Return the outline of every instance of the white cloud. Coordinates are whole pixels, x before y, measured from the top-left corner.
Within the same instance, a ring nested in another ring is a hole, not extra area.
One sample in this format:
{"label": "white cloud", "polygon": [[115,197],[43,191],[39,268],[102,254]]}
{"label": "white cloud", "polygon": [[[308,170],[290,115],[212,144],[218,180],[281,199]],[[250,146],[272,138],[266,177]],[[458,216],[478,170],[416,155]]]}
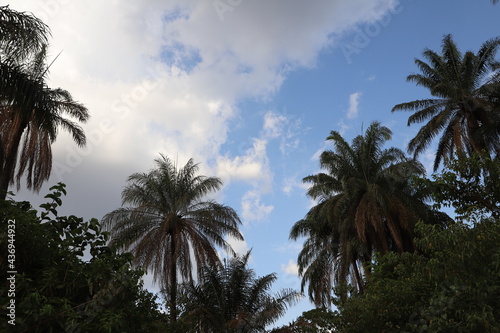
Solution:
{"label": "white cloud", "polygon": [[336,124],[341,128],[337,131],[343,136],[350,128],[350,126],[346,124],[345,123],[343,119],[342,119]]}
{"label": "white cloud", "polygon": [[266,148],[267,143],[265,140],[254,138],[253,141],[252,147],[247,150],[244,155],[238,156],[231,158],[227,156],[219,156],[217,159],[217,168],[216,172],[218,176],[228,182],[232,180],[241,180],[253,183],[254,185],[261,184],[266,187],[270,186],[271,177],[269,169]]}
{"label": "white cloud", "polygon": [[246,222],[262,221],[271,213],[274,208],[272,205],[267,205],[261,202],[261,194],[256,190],[251,190],[246,192],[241,201],[242,209],[241,218]]}
{"label": "white cloud", "polygon": [[327,150],[332,150],[334,146],[330,140],[325,140],[322,146],[316,150],[316,152],[311,156],[310,161],[313,161],[318,163],[319,165],[319,160],[322,153]]}
{"label": "white cloud", "polygon": [[[392,0],[331,1],[327,0],[295,1],[243,1],[225,14],[222,21],[211,1],[176,0],[119,1],[46,1],[24,0],[11,5],[12,9],[31,12],[41,18],[50,26],[52,33],[50,53],[52,57],[62,52],[50,69],[49,86],[66,88],[79,101],[88,106],[92,119],[83,127],[90,139],[86,150],[79,151],[70,137],[61,133],[53,149],[58,171],[49,182],[64,181],[77,197],[92,197],[97,179],[106,185],[113,203],[129,173],[148,170],[160,151],[182,163],[192,156],[196,162],[214,161],[217,175],[248,182],[254,191],[269,191],[273,179],[265,147],[270,139],[287,138],[279,143],[283,154],[300,146],[300,138],[292,135],[301,123],[275,112],[265,117],[263,133],[256,134],[249,151],[231,157],[221,150],[229,135],[229,123],[239,114],[238,103],[246,98],[270,99],[281,86],[290,71],[302,67],[314,67],[320,50],[332,45],[343,32],[360,23],[372,21],[397,4]],[[252,194],[245,199],[249,216],[261,216],[251,211],[269,212],[272,206],[260,203],[260,197]],[[109,210],[111,206],[101,199],[98,208]],[[96,175],[95,170],[108,170],[106,175]],[[99,211],[91,214],[101,215],[108,211]],[[81,208],[85,217],[90,213]]]}
{"label": "white cloud", "polygon": [[281,270],[285,273],[289,275],[297,276],[298,278],[299,274],[298,271],[299,271],[297,263],[292,259],[289,259],[288,263],[286,264],[281,264]]}
{"label": "white cloud", "polygon": [[290,196],[293,191],[293,189],[296,185],[296,181],[294,177],[291,177],[283,179],[283,183],[282,190],[286,195]]}
{"label": "white cloud", "polygon": [[349,100],[349,107],[347,113],[347,117],[348,119],[352,119],[357,118],[359,110],[358,111],[359,101],[362,94],[361,92],[355,92],[350,95]]}
{"label": "white cloud", "polygon": [[250,249],[248,246],[247,242],[244,240],[237,240],[231,237],[227,239],[227,241],[237,255],[241,255],[239,256],[246,254]]}
{"label": "white cloud", "polygon": [[287,177],[283,179],[282,184],[282,192],[288,196],[289,196],[293,193],[294,189],[298,188],[306,191],[309,186],[309,185],[303,182],[295,176],[291,177]]}
{"label": "white cloud", "polygon": [[300,242],[292,241],[294,242],[288,242],[284,244],[277,247],[276,246],[276,250],[280,253],[289,254],[297,254],[302,250],[303,246]]}
{"label": "white cloud", "polygon": [[283,135],[285,130],[284,128],[286,124],[287,119],[285,116],[277,114],[273,112],[267,112],[264,117],[263,129],[265,132],[264,136],[271,139],[279,137]]}
{"label": "white cloud", "polygon": [[282,154],[286,154],[300,147],[301,141],[298,137],[309,129],[303,129],[301,120],[287,115],[277,113],[273,111],[268,111],[264,117],[263,132],[262,137],[268,140],[278,139],[280,143],[280,150]]}
{"label": "white cloud", "polygon": [[435,157],[436,157],[435,148],[434,150],[430,149],[427,149],[424,154],[420,157],[421,162],[424,166],[427,172],[427,174],[431,174],[433,173]]}

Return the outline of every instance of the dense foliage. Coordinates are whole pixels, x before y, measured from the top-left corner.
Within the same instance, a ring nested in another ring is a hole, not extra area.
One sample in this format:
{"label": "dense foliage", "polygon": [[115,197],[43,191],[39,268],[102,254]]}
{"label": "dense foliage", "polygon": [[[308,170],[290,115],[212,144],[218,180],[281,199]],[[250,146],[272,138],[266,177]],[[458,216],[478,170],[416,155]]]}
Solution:
{"label": "dense foliage", "polygon": [[420,163],[405,156],[404,152],[396,148],[384,148],[384,144],[391,138],[392,132],[386,127],[374,122],[367,129],[365,134],[357,136],[350,145],[338,132],[332,131],[328,139],[334,144],[334,150],[323,152],[320,157],[320,164],[324,172],[304,178],[304,182],[311,183],[307,195],[319,202],[307,214],[305,218],[295,223],[290,232],[290,238],[295,239],[305,236],[306,240],[298,258],[299,271],[302,275],[302,288],[307,282],[310,299],[318,306],[329,306],[332,285],[345,286],[350,282],[357,292],[364,290],[364,276],[369,274],[374,250],[383,253],[390,251],[414,251],[413,229],[418,219],[423,219],[432,224],[443,224],[447,217],[443,214],[435,211],[425,203],[425,196],[416,190],[411,177],[423,175],[425,170]]}
{"label": "dense foliage", "polygon": [[288,306],[293,304],[302,296],[298,292],[288,289],[284,289],[275,294],[271,293],[272,284],[277,280],[277,276],[273,273],[258,278],[254,271],[246,267],[251,253],[249,252],[241,257],[235,257],[225,262],[224,267],[206,267],[201,280],[197,283],[191,282],[183,285],[183,297],[185,301],[185,311],[183,320],[192,324],[189,332],[198,333],[239,333],[243,332],[254,333],[263,332],[267,326],[279,319],[286,311]]}
{"label": "dense foliage", "polygon": [[468,158],[463,156],[452,159],[445,163],[446,168],[442,172],[433,175],[432,180],[428,179],[419,179],[416,183],[420,190],[428,193],[432,198],[437,208],[450,207],[454,209],[456,215],[456,219],[461,220],[478,221],[482,218],[492,217],[497,219],[500,218],[500,159],[493,160],[487,157],[481,157],[474,154]]}
{"label": "dense foliage", "polygon": [[[94,219],[87,221],[75,216],[58,216],[57,209],[62,203],[62,196],[66,193],[63,184],[51,188],[53,192],[46,196],[51,201],[41,206],[42,210],[38,212],[31,207],[29,203],[9,200],[0,203],[0,221],[3,230],[7,230],[7,223],[15,224],[15,233],[1,233],[0,246],[2,252],[0,268],[2,275],[9,271],[18,271],[15,275],[15,326],[9,325],[17,332],[25,330],[30,332],[158,332],[165,328],[165,316],[161,313],[155,296],[143,288],[141,280],[142,271],[131,268],[132,256],[128,253],[120,253],[106,245],[109,234],[102,232],[98,221]],[[8,292],[9,285],[2,283],[1,292],[2,317],[6,319],[9,312],[7,306],[11,298]],[[8,243],[15,244],[15,259],[6,262]],[[7,320],[2,320],[2,332],[7,328]]]}
{"label": "dense foliage", "polygon": [[327,308],[316,308],[305,312],[290,324],[274,329],[269,333],[328,333],[335,332],[339,318],[338,314]]}
{"label": "dense foliage", "polygon": [[[220,263],[219,247],[234,255],[226,236],[241,240],[239,215],[231,208],[206,199],[206,195],[222,187],[221,179],[197,175],[198,167],[191,160],[181,169],[163,154],[151,172],[131,174],[123,193],[123,203],[130,206],[111,211],[102,221],[110,232],[103,231],[99,220],[57,215],[66,191],[63,183],[52,188],[39,212],[28,203],[6,199],[8,187],[26,180],[28,188],[37,191],[50,176],[52,163],[51,147],[60,129],[67,130],[78,145],[84,145],[87,137],[78,123],[89,120],[88,110],[64,90],[47,87],[46,49],[50,29],[36,17],[0,5],[0,225],[0,269],[4,283],[0,289],[3,320],[0,329],[27,332],[228,332],[264,332],[300,295],[291,289],[270,294],[276,274],[259,277],[247,266],[249,254]],[[407,124],[425,123],[407,147],[413,159],[397,148],[382,148],[393,133],[376,121],[350,144],[335,130],[327,138],[335,148],[320,155],[323,172],[303,178],[310,185],[308,196],[318,202],[291,230],[291,239],[307,238],[298,258],[303,288],[309,283],[309,297],[319,307],[304,313],[289,325],[274,329],[272,333],[355,332],[500,332],[500,63],[495,57],[500,45],[500,37],[485,42],[476,53],[460,51],[450,35],[444,36],[441,53],[427,49],[415,62],[420,72],[406,78],[429,90],[432,98],[397,104],[392,111],[412,111]],[[426,180],[424,168],[416,159],[439,136],[434,172],[444,163],[443,171]],[[166,312],[161,309],[156,296],[143,288],[141,268],[152,271],[167,297]],[[455,210],[455,222],[439,211],[446,206]]]}
{"label": "dense foliage", "polygon": [[50,65],[46,65],[48,27],[38,19],[30,14],[13,11],[7,6],[0,6],[0,200],[5,199],[9,186],[15,184],[19,187],[22,179],[25,180],[28,188],[38,191],[44,182],[49,179],[52,167],[52,147],[61,129],[66,130],[80,147],[86,145],[86,136],[79,124],[70,118],[84,124],[89,118],[89,113],[85,106],[74,100],[69,92],[60,88],[53,89],[47,86],[47,78]]}
{"label": "dense foliage", "polygon": [[172,161],[163,155],[155,161],[155,168],[146,173],[134,173],[128,179],[128,183],[122,192],[122,202],[131,206],[116,209],[103,218],[103,223],[112,233],[111,243],[131,250],[135,257],[135,263],[153,272],[154,279],[168,293],[171,322],[175,322],[177,318],[177,291],[178,281],[192,281],[194,271],[201,278],[205,265],[222,266],[216,247],[221,247],[229,253],[234,253],[225,236],[230,236],[238,240],[243,240],[238,228],[241,221],[236,213],[232,208],[207,199],[206,196],[222,187],[222,181],[216,177],[206,177],[198,174],[198,166],[191,159],[180,169]]}
{"label": "dense foliage", "polygon": [[337,311],[319,310],[307,312],[291,324],[274,331],[277,332],[469,332],[500,332],[500,221],[498,217],[500,162],[476,157],[456,159],[447,163],[447,168],[442,173],[434,175],[434,180],[422,179],[418,182],[420,187],[432,196],[437,205],[452,206],[457,213],[458,221],[450,224],[446,228],[421,222],[415,227],[417,252],[377,254],[364,293],[354,293],[345,301],[339,292],[335,300]]}
{"label": "dense foliage", "polygon": [[423,224],[417,227],[420,236],[417,242],[421,253],[390,253],[378,258],[369,285],[364,294],[352,297],[349,301],[339,305],[340,320],[339,331],[346,332],[496,332],[500,329],[500,238],[500,221],[485,220],[470,227],[463,224],[457,224],[445,230]]}

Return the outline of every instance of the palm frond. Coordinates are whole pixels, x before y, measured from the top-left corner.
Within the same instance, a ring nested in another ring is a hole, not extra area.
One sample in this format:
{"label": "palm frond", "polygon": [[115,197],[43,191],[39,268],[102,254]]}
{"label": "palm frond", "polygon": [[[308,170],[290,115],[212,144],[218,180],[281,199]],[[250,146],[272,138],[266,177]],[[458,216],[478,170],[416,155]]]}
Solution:
{"label": "palm frond", "polygon": [[296,240],[306,238],[297,260],[299,271],[302,277],[302,291],[307,286],[309,298],[319,306],[328,306],[331,301],[331,293],[333,284],[343,290],[348,285],[352,285],[355,290],[362,291],[364,287],[364,274],[369,274],[369,265],[374,251],[385,252],[394,250],[401,251],[413,251],[412,228],[425,211],[430,209],[423,201],[422,196],[411,188],[411,177],[426,174],[422,164],[405,156],[404,152],[396,148],[383,148],[393,133],[378,122],[373,122],[367,129],[364,135],[356,136],[349,145],[337,132],[332,132],[329,139],[334,141],[334,150],[322,152],[320,159],[321,166],[325,172],[305,177],[304,182],[312,184],[308,192],[309,196],[319,200],[318,204],[311,208],[304,218],[296,222],[290,232],[290,239]]}
{"label": "palm frond", "polygon": [[50,31],[48,26],[30,13],[20,12],[11,9],[7,6],[0,6],[0,48],[7,56],[11,56],[15,58],[26,58],[30,53],[39,51],[47,42]]}
{"label": "palm frond", "polygon": [[217,203],[205,197],[223,184],[220,179],[213,177],[205,177],[197,174],[199,167],[190,159],[184,166],[179,168],[167,156],[161,155],[155,161],[155,167],[145,173],[134,173],[128,177],[127,184],[122,192],[122,203],[130,207],[116,210],[106,215],[103,220],[103,224],[111,233],[111,243],[122,244],[123,249],[129,249],[135,256],[135,263],[152,272],[155,281],[168,291],[172,308],[176,310],[177,276],[184,282],[193,282],[193,272],[197,272],[198,280],[214,271],[206,271],[207,267],[217,268],[222,266],[216,249],[221,248],[230,254],[235,254],[227,240],[228,236],[238,240],[244,240],[238,228],[241,222],[236,212],[232,208]]}
{"label": "palm frond", "polygon": [[[407,77],[408,81],[413,82],[428,89],[432,96],[438,97],[438,99],[419,100],[396,105],[391,111],[412,111],[413,113],[408,119],[408,125],[416,123],[426,123],[408,145],[408,150],[416,156],[428,148],[433,139],[441,135],[434,163],[434,168],[438,167],[445,154],[449,154],[459,150],[472,148],[476,153],[489,155],[500,152],[500,147],[496,144],[490,145],[489,142],[500,142],[500,133],[490,129],[500,125],[495,118],[496,111],[499,99],[498,93],[500,85],[500,66],[495,56],[500,44],[500,38],[495,38],[485,41],[477,53],[470,51],[463,53],[459,50],[451,35],[444,35],[442,42],[441,54],[427,49],[422,54],[426,62],[416,58],[415,63],[420,70],[420,74],[412,74]],[[461,118],[460,122],[461,126],[446,124],[457,116]],[[451,130],[455,131],[452,135]]]}

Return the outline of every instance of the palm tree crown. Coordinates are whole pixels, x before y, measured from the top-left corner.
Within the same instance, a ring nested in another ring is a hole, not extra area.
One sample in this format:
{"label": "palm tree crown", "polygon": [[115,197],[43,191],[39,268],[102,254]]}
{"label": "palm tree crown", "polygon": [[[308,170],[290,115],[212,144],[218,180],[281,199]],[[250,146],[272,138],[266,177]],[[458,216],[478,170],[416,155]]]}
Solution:
{"label": "palm tree crown", "polygon": [[52,166],[52,158],[51,145],[56,139],[60,128],[68,131],[79,146],[84,146],[86,142],[85,134],[79,125],[66,117],[76,118],[79,122],[86,122],[89,117],[86,107],[74,100],[69,92],[60,88],[54,89],[48,87],[45,82],[49,67],[45,64],[46,48],[42,47],[41,51],[34,55],[30,61],[18,64],[14,63],[2,63],[0,70],[0,146],[1,150],[0,159],[0,190],[4,198],[9,186],[16,183],[19,189],[22,176],[26,176],[27,187],[36,191],[40,189],[44,181],[49,179]]}
{"label": "palm tree crown", "polygon": [[244,239],[238,229],[240,219],[232,208],[217,203],[211,200],[204,200],[206,195],[219,189],[222,184],[219,178],[196,175],[199,166],[190,159],[184,167],[177,169],[174,163],[162,154],[161,158],[155,160],[156,167],[147,173],[134,173],[128,179],[128,184],[122,192],[122,202],[132,206],[115,210],[104,217],[103,222],[111,231],[112,237],[111,243],[119,245],[133,253],[137,264],[153,272],[155,281],[168,291],[170,298],[170,313],[172,322],[175,322],[177,315],[176,311],[177,285],[178,276],[183,280],[192,280],[194,267],[200,279],[203,272],[203,264],[207,263],[213,266],[221,266],[215,245],[221,247],[230,253],[234,252],[224,237],[229,236],[240,240]]}
{"label": "palm tree crown", "polygon": [[424,167],[416,160],[407,158],[403,152],[397,148],[381,149],[385,142],[391,138],[391,130],[374,121],[369,127],[364,136],[357,136],[350,146],[338,132],[332,131],[328,139],[334,144],[335,150],[322,152],[320,159],[321,167],[328,172],[305,177],[304,182],[311,184],[307,195],[319,203],[308,212],[305,218],[295,223],[290,232],[291,239],[306,238],[303,248],[298,257],[299,270],[303,277],[302,288],[309,282],[309,297],[319,306],[329,306],[332,285],[345,286],[350,281],[359,292],[364,288],[363,273],[370,274],[367,265],[371,262],[373,252],[401,251],[413,251],[415,247],[413,241],[413,227],[419,218],[434,219],[433,213],[411,186],[411,176],[424,174]]}
{"label": "palm tree crown", "polygon": [[48,42],[47,37],[50,34],[48,26],[39,19],[30,14],[12,10],[8,6],[0,6],[0,59],[7,57],[11,57],[21,59],[35,52],[40,51],[43,46]]}
{"label": "palm tree crown", "polygon": [[270,294],[271,287],[278,277],[274,274],[269,274],[262,277],[257,277],[254,271],[246,267],[250,254],[250,250],[245,256],[232,258],[221,267],[212,266],[206,268],[201,280],[196,284],[192,282],[184,285],[183,294],[186,301],[186,318],[192,325],[192,332],[209,333],[253,333],[264,332],[266,326],[273,323],[285,313],[287,306],[293,304],[301,297],[300,293],[287,289],[283,289],[275,295]]}
{"label": "palm tree crown", "polygon": [[408,125],[428,121],[408,144],[408,150],[416,156],[428,148],[434,138],[440,135],[434,165],[434,171],[438,168],[443,157],[451,158],[456,151],[469,154],[473,152],[500,155],[500,62],[495,60],[495,55],[500,43],[500,38],[494,38],[484,43],[476,54],[470,51],[461,53],[452,39],[451,35],[447,35],[443,38],[441,55],[429,49],[424,51],[423,56],[428,62],[416,59],[415,62],[422,74],[411,74],[406,79],[428,89],[434,98],[413,101],[396,105],[392,111],[408,110],[414,112],[408,119]]}
{"label": "palm tree crown", "polygon": [[30,14],[13,11],[7,6],[0,6],[0,199],[5,199],[9,185],[17,183],[19,189],[21,177],[26,176],[27,188],[37,191],[50,176],[52,164],[51,144],[55,141],[58,131],[61,128],[69,132],[77,144],[81,146],[85,145],[85,134],[78,124],[66,118],[68,116],[84,123],[90,118],[86,108],[74,100],[66,90],[49,88],[46,83],[49,66],[45,65],[47,36],[49,35],[49,29],[42,21]]}

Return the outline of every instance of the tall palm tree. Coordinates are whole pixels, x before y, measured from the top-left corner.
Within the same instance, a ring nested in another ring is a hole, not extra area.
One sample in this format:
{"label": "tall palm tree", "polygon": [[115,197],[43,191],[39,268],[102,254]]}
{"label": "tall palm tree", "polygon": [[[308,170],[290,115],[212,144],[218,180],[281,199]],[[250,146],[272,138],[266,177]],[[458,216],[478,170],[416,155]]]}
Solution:
{"label": "tall palm tree", "polygon": [[72,99],[71,95],[63,89],[51,89],[45,83],[49,68],[45,63],[47,37],[50,33],[48,28],[42,21],[30,14],[12,10],[7,6],[0,6],[0,199],[5,199],[9,185],[17,183],[19,189],[21,177],[26,176],[28,188],[38,191],[45,180],[50,177],[52,162],[51,144],[55,141],[59,128],[67,130],[78,145],[83,146],[86,140],[83,131],[78,124],[64,117],[69,116],[81,122],[86,122],[89,116],[86,108]]}
{"label": "tall palm tree", "polygon": [[257,278],[255,272],[247,267],[250,251],[243,256],[232,258],[221,267],[211,266],[206,268],[202,278],[197,283],[191,282],[183,286],[183,295],[187,302],[186,307],[186,318],[192,325],[192,332],[203,333],[256,333],[265,331],[265,327],[273,323],[284,314],[288,306],[293,304],[302,296],[298,292],[288,289],[284,289],[273,295],[269,292],[277,277],[274,273]]}
{"label": "tall palm tree", "polygon": [[235,253],[224,237],[229,236],[239,240],[243,239],[238,229],[240,220],[233,208],[205,199],[206,195],[219,189],[223,182],[218,178],[197,175],[198,167],[191,158],[184,167],[177,169],[175,164],[162,154],[161,158],[155,159],[156,168],[146,173],[134,173],[128,179],[128,184],[122,192],[122,204],[131,206],[112,211],[103,218],[104,225],[111,230],[111,243],[121,246],[135,255],[136,264],[153,272],[155,282],[159,282],[169,295],[170,321],[175,322],[177,318],[177,294],[178,276],[182,280],[189,281],[193,279],[193,271],[198,272],[198,278],[202,277],[204,264],[215,266],[222,266],[215,246],[221,247],[230,253]]}
{"label": "tall palm tree", "polygon": [[86,122],[89,117],[87,109],[81,104],[73,100],[71,94],[67,91],[59,88],[55,89],[49,88],[46,83],[46,77],[48,73],[48,67],[45,63],[46,55],[46,48],[42,47],[41,51],[32,57],[28,63],[1,63],[0,94],[0,199],[5,198],[9,185],[17,183],[19,189],[22,177],[26,175],[27,187],[36,191],[40,189],[44,181],[49,180],[52,164],[51,144],[55,141],[60,128],[68,131],[79,146],[84,146],[86,142],[86,137],[81,127],[75,122],[65,117],[75,118],[80,122]]}
{"label": "tall palm tree", "polygon": [[391,138],[392,132],[387,128],[374,121],[369,127],[364,135],[357,136],[350,146],[338,132],[332,131],[328,139],[334,144],[334,151],[326,151],[321,154],[320,161],[321,167],[328,172],[305,177],[304,182],[311,184],[307,194],[319,203],[310,210],[306,216],[292,227],[289,238],[296,240],[301,237],[307,237],[298,258],[299,270],[302,276],[302,288],[309,282],[309,297],[319,306],[328,306],[331,301],[331,289],[333,284],[344,288],[343,296],[348,295],[345,286],[350,282],[357,291],[362,292],[364,287],[363,273],[368,274],[373,252],[385,253],[389,251],[415,251],[413,240],[413,227],[420,218],[433,223],[438,223],[440,216],[434,212],[424,203],[424,199],[412,187],[411,176],[423,175],[425,171],[422,165],[414,159],[407,158],[403,152],[396,148],[382,149],[385,142]]}
{"label": "tall palm tree", "polygon": [[500,84],[500,62],[495,60],[495,56],[500,44],[500,38],[494,38],[484,43],[475,55],[471,50],[461,54],[451,35],[447,35],[443,38],[441,55],[427,48],[422,55],[428,62],[416,59],[415,62],[422,74],[411,74],[406,79],[428,89],[434,98],[413,101],[396,105],[392,111],[398,111],[405,110],[414,112],[408,119],[408,126],[414,123],[426,122],[409,144],[407,150],[417,156],[429,147],[434,138],[440,135],[434,165],[435,172],[444,157],[452,158],[454,152],[466,153],[493,154],[500,156],[500,114],[499,110]]}

